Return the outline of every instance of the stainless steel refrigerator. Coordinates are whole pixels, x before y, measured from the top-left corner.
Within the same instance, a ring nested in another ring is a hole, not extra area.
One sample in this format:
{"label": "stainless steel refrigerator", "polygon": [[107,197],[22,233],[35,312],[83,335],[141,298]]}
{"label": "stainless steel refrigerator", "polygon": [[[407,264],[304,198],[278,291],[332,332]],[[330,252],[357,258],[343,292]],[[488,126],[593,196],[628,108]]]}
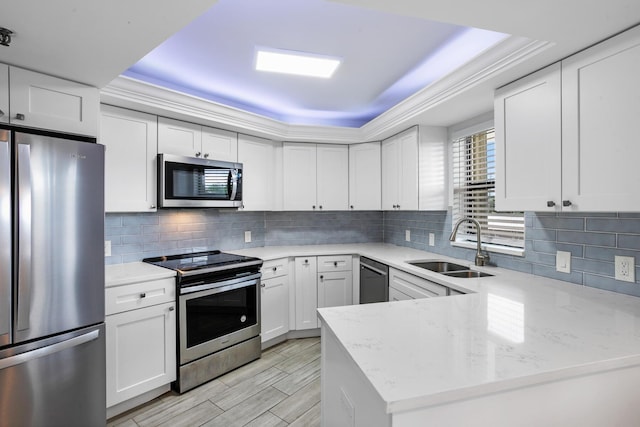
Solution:
{"label": "stainless steel refrigerator", "polygon": [[104,297],[104,147],[88,140],[51,134],[26,133],[18,128],[0,128],[0,426],[105,426],[106,419]]}

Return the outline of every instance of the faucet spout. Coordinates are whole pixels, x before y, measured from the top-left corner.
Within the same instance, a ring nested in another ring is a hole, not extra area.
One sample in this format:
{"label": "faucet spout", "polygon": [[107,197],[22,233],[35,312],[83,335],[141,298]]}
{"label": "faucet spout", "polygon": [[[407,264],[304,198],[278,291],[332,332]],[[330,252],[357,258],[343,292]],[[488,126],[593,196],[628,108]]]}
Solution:
{"label": "faucet spout", "polygon": [[454,242],[456,239],[456,237],[460,224],[464,222],[469,222],[475,225],[477,232],[477,252],[475,258],[475,266],[483,266],[487,264],[489,260],[489,253],[484,254],[482,253],[481,244],[481,227],[478,221],[472,218],[465,217],[458,220],[454,225],[453,230],[449,238],[450,241]]}

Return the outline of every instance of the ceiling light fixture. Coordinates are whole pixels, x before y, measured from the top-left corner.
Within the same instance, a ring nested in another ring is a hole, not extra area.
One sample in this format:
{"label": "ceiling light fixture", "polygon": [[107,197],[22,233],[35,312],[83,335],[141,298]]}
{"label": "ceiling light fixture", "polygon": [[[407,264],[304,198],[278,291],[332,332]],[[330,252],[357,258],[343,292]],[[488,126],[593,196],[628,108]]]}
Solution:
{"label": "ceiling light fixture", "polygon": [[330,78],[342,61],[338,58],[300,52],[261,48],[256,50],[256,70],[306,76],[325,78]]}

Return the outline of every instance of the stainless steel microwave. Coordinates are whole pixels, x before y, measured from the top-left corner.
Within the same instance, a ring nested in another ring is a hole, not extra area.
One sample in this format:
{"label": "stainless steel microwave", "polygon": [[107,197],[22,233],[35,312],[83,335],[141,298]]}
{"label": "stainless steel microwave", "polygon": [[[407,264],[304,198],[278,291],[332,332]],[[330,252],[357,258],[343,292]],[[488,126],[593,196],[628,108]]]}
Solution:
{"label": "stainless steel microwave", "polygon": [[165,154],[158,154],[158,203],[160,207],[240,207],[242,203],[242,164],[229,162]]}

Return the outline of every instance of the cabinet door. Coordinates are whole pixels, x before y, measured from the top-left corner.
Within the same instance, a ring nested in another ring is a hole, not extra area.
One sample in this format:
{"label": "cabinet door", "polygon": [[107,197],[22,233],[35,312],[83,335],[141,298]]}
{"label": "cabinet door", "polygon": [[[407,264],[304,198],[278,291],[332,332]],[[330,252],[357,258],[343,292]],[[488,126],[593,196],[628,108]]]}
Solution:
{"label": "cabinet door", "polygon": [[416,299],[400,291],[395,288],[390,287],[389,290],[389,300],[390,302],[394,301],[398,301]]}
{"label": "cabinet door", "polygon": [[261,285],[261,341],[264,342],[289,332],[289,280],[287,275],[283,276],[262,280]]}
{"label": "cabinet door", "polygon": [[310,329],[318,328],[317,307],[317,266],[316,257],[297,257],[295,260],[295,292],[296,330]]}
{"label": "cabinet door", "polygon": [[325,145],[321,144],[316,147],[317,171],[317,180],[316,184],[318,209],[325,210],[347,210],[349,201],[349,170],[348,149],[348,145]]}
{"label": "cabinet door", "polygon": [[335,272],[326,272],[318,274],[318,308],[325,307],[352,305],[352,297],[353,293],[352,284],[352,275],[350,271],[337,271]]}
{"label": "cabinet door", "polygon": [[316,145],[305,143],[284,143],[283,148],[283,187],[284,191],[283,198],[283,202],[284,210],[315,210],[317,206],[316,201]]}
{"label": "cabinet door", "polygon": [[274,209],[274,163],[272,160],[274,156],[274,147],[272,142],[265,139],[244,135],[240,135],[238,143],[238,161],[243,164],[243,209],[247,210],[266,211]]}
{"label": "cabinet door", "polygon": [[10,122],[14,124],[56,131],[93,136],[97,136],[99,108],[99,93],[97,88],[10,66]]}
{"label": "cabinet door", "polygon": [[9,107],[9,69],[8,65],[0,64],[0,123],[9,123],[9,116],[10,112]]}
{"label": "cabinet door", "polygon": [[155,211],[157,194],[156,190],[157,180],[156,176],[157,166],[156,162],[157,148],[157,120],[156,116],[144,113],[104,105],[101,106],[99,143],[106,145],[105,156],[105,211],[110,212],[136,212]]}
{"label": "cabinet door", "polygon": [[381,165],[382,163],[382,169],[381,173],[382,177],[382,210],[395,210],[398,204],[399,172],[399,161],[400,155],[399,146],[399,142],[397,138],[393,138],[383,141],[381,146],[382,156]]}
{"label": "cabinet door", "polygon": [[174,381],[176,377],[176,335],[175,302],[145,308],[121,313],[106,317],[106,364],[107,408]]}
{"label": "cabinet door", "polygon": [[207,127],[202,127],[202,156],[209,159],[234,162],[238,162],[238,134],[234,132]]}
{"label": "cabinet door", "polygon": [[497,211],[552,211],[561,209],[561,157],[562,153],[561,128],[561,85],[560,64],[555,64],[496,91],[495,106],[496,158],[495,205]]}
{"label": "cabinet door", "polygon": [[640,28],[636,28],[562,61],[562,172],[562,182],[563,200],[571,202],[570,209],[584,211],[640,211],[640,198],[638,188],[640,181],[640,169],[637,164],[640,157],[640,146],[634,138],[638,133],[638,120],[640,116]]}
{"label": "cabinet door", "polygon": [[381,147],[379,142],[368,143],[352,145],[349,146],[349,208],[355,210],[381,210]]}
{"label": "cabinet door", "polygon": [[444,286],[395,269],[390,269],[389,274],[389,285],[390,289],[393,288],[413,298],[424,298],[444,296],[448,295],[448,288]]}
{"label": "cabinet door", "polygon": [[416,128],[412,128],[398,136],[399,158],[399,162],[398,171],[399,175],[398,182],[399,185],[398,190],[397,209],[406,210],[418,210],[418,192],[419,188],[418,183],[418,132]]}
{"label": "cabinet door", "polygon": [[202,127],[198,125],[162,117],[158,117],[158,152],[163,153],[193,157],[200,157],[202,154]]}

